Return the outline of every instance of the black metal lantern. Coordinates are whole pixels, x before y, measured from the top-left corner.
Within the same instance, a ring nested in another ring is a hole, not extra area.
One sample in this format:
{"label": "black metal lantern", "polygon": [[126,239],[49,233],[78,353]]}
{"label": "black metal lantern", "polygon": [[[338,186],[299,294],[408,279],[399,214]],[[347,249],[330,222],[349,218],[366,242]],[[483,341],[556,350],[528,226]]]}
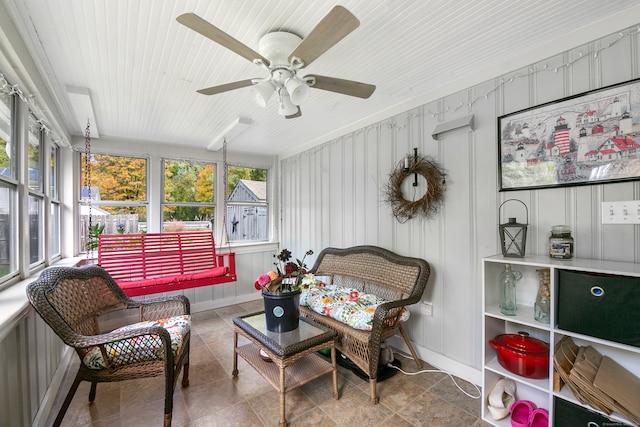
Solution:
{"label": "black metal lantern", "polygon": [[[525,255],[526,238],[528,223],[518,223],[515,217],[510,217],[507,223],[499,223],[499,232],[502,250],[502,255],[506,257],[524,257]],[[525,208],[526,221],[528,221],[528,210],[526,205],[522,201],[515,199],[509,199],[502,203],[499,208],[499,216],[501,221],[501,209],[504,204],[511,201],[516,201],[521,203]]]}

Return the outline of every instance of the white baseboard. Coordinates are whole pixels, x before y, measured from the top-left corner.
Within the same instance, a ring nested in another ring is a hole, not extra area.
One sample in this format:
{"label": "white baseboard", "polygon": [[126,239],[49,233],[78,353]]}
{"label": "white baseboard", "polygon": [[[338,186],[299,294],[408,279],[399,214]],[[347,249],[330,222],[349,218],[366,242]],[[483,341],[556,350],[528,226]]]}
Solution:
{"label": "white baseboard", "polygon": [[233,297],[219,299],[196,303],[191,303],[191,312],[194,313],[220,308],[228,306],[262,299],[262,294],[259,292],[255,292],[257,293],[246,294]]}
{"label": "white baseboard", "polygon": [[[439,369],[447,372],[455,376],[479,386],[482,386],[482,371],[456,361],[439,353],[434,352],[412,342],[413,347],[420,359]],[[401,336],[395,336],[388,340],[390,345],[410,355],[409,350]]]}

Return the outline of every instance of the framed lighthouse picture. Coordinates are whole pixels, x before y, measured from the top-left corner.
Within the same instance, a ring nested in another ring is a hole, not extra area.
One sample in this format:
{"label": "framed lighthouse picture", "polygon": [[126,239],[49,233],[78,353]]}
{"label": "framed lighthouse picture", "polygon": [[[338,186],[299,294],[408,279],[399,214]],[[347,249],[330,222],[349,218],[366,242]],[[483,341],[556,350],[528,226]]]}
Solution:
{"label": "framed lighthouse picture", "polygon": [[576,95],[498,117],[499,161],[499,179],[500,191],[547,188],[562,186],[597,184],[640,179],[640,79],[623,83]]}

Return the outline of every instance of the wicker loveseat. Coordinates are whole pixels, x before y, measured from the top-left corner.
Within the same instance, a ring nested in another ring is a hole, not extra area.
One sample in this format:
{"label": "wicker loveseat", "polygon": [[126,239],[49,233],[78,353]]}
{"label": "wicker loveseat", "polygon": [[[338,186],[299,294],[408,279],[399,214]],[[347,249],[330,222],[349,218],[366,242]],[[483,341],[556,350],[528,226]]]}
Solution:
{"label": "wicker loveseat", "polygon": [[379,401],[376,390],[381,343],[385,340],[400,332],[418,366],[421,367],[421,363],[401,325],[401,320],[403,308],[420,300],[426,287],[430,272],[430,265],[423,259],[401,256],[383,248],[372,246],[358,246],[344,249],[334,248],[326,248],[319,255],[314,265],[310,271],[329,285],[355,289],[361,292],[378,296],[387,301],[376,307],[370,331],[356,329],[341,321],[315,311],[301,302],[300,314],[335,330],[338,334],[336,348],[347,357],[369,376],[371,402],[375,404]]}

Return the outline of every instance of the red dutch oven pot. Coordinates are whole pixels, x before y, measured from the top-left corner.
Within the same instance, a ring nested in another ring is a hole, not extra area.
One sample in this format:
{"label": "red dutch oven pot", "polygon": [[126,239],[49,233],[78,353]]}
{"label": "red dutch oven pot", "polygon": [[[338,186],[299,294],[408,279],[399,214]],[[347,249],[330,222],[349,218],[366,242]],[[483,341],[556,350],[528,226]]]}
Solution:
{"label": "red dutch oven pot", "polygon": [[528,332],[520,331],[516,334],[504,334],[496,336],[495,339],[489,341],[489,343],[497,352],[498,363],[512,373],[525,377],[539,379],[548,377],[549,373],[549,344],[543,341],[529,337]]}

